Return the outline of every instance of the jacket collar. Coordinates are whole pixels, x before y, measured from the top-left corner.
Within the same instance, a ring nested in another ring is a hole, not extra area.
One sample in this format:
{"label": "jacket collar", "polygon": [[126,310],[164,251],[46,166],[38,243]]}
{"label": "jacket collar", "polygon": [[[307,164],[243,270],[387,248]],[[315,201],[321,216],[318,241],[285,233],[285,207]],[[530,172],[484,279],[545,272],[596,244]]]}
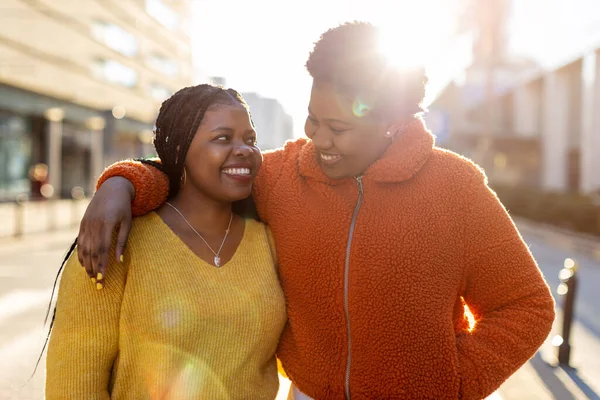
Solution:
{"label": "jacket collar", "polygon": [[[423,121],[419,118],[408,125],[405,131],[400,133],[380,158],[370,165],[363,174],[365,178],[378,182],[386,182],[390,183],[405,181],[413,177],[425,163],[432,152],[434,144],[434,137],[426,128]],[[332,185],[339,184],[348,180],[334,180],[327,177],[319,166],[316,157],[316,150],[311,140],[307,140],[300,152],[299,159],[299,171],[302,176]]]}

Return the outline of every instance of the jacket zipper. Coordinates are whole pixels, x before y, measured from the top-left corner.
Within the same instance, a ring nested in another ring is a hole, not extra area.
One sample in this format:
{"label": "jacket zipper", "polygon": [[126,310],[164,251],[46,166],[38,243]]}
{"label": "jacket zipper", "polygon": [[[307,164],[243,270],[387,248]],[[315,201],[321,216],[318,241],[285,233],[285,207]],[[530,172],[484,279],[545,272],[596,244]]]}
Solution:
{"label": "jacket zipper", "polygon": [[347,334],[348,338],[346,374],[345,377],[345,392],[347,400],[351,400],[350,391],[350,372],[352,359],[351,354],[352,347],[351,332],[351,323],[350,319],[348,295],[349,289],[349,277],[350,255],[356,221],[362,202],[364,192],[363,189],[362,176],[355,177],[358,187],[359,195],[352,218],[350,227],[345,260],[344,291],[344,301],[345,313],[347,324]]}

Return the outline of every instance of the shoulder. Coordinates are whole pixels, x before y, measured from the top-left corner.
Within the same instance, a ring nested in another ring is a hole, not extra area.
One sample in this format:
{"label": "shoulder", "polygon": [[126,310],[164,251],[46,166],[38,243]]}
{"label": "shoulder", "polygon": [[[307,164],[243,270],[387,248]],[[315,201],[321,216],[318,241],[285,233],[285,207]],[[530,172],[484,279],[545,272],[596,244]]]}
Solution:
{"label": "shoulder", "polygon": [[308,144],[309,140],[306,138],[299,138],[294,140],[290,140],[285,143],[283,147],[277,149],[264,151],[263,156],[265,162],[269,163],[276,160],[283,162],[290,159],[297,158],[300,153],[304,147]]}
{"label": "shoulder", "polygon": [[247,233],[253,236],[258,236],[266,239],[269,232],[269,228],[264,223],[251,218],[245,218],[245,228],[248,232]]}
{"label": "shoulder", "polygon": [[247,237],[252,246],[259,246],[262,248],[268,248],[264,245],[268,245],[269,252],[274,260],[277,260],[276,250],[275,243],[272,233],[269,227],[265,224],[259,221],[252,219],[246,219]]}
{"label": "shoulder", "polygon": [[165,225],[160,216],[155,212],[150,212],[150,213],[137,217],[133,218],[132,225],[128,242],[128,248],[140,241],[151,241],[155,239],[159,241],[164,238],[162,234]]}
{"label": "shoulder", "polygon": [[440,178],[454,183],[467,184],[487,184],[487,178],[482,168],[468,158],[446,149],[435,147],[425,167],[425,171]]}

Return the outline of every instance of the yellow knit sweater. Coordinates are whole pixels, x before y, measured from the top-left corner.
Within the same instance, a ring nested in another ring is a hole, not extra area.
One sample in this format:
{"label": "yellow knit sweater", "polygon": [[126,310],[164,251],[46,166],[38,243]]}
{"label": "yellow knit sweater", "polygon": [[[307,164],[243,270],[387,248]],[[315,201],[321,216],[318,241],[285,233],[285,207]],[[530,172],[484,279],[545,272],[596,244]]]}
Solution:
{"label": "yellow knit sweater", "polygon": [[104,289],[98,292],[78,262],[77,254],[73,254],[67,263],[60,284],[55,322],[48,349],[46,389],[46,399],[212,399],[274,399],[279,389],[275,352],[278,340],[286,321],[284,296],[280,288],[266,229],[263,224],[247,219],[244,236],[232,260],[219,269],[202,261],[173,233],[157,214],[151,213],[134,221],[124,262],[118,263],[111,259]]}

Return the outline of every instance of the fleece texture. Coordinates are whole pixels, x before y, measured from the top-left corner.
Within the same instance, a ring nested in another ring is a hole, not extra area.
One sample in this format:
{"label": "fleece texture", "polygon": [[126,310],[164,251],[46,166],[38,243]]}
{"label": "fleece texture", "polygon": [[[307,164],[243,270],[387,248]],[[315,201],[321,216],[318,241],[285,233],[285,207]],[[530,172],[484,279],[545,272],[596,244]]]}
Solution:
{"label": "fleece texture", "polygon": [[[359,187],[357,179],[331,180],[321,170],[313,143],[303,138],[286,144],[285,148],[264,154],[264,163],[254,185],[254,195],[260,216],[272,229],[279,258],[279,275],[287,301],[288,322],[276,352],[288,376],[302,392],[316,399],[344,399],[348,390],[352,399],[483,399],[494,391],[535,353],[550,331],[555,316],[552,295],[533,258],[507,212],[487,184],[485,174],[469,160],[434,145],[434,138],[417,119],[362,176],[363,195],[358,209]],[[133,180],[138,195],[153,205],[166,198],[166,178],[156,168],[127,161],[107,170],[106,176],[121,175]],[[471,329],[464,314],[466,304],[477,321]],[[137,199],[133,202],[138,214],[150,209]],[[153,177],[144,182],[135,178],[151,173]]]}

